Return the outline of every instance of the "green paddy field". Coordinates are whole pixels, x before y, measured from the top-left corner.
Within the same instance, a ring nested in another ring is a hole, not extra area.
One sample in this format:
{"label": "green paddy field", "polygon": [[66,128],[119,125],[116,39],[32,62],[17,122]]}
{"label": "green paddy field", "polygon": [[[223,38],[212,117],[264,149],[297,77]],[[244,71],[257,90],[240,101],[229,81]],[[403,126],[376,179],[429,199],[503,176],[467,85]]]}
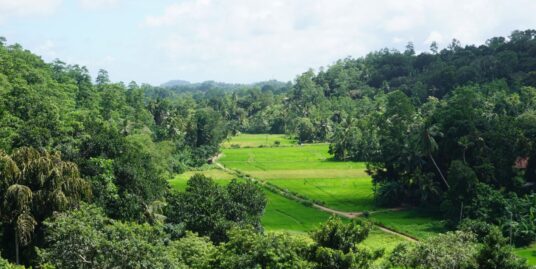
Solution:
{"label": "green paddy field", "polygon": [[[329,144],[312,144],[300,145],[283,135],[241,134],[222,144],[221,155],[218,161],[227,171],[215,164],[202,171],[190,171],[176,176],[169,181],[170,185],[179,191],[183,191],[189,178],[198,172],[212,178],[218,183],[224,185],[228,183],[239,174],[246,175],[264,182],[268,182],[290,192],[295,193],[333,209],[346,212],[371,212],[369,219],[378,225],[417,239],[424,239],[446,231],[444,223],[432,213],[414,209],[405,209],[394,211],[385,211],[374,204],[373,187],[371,179],[366,172],[366,164],[357,162],[342,162],[334,161],[328,152]],[[266,196],[268,201],[262,221],[263,226],[267,232],[284,232],[305,234],[329,218],[330,214],[265,189]],[[403,237],[382,231],[376,226],[362,245],[374,249],[384,248],[388,253],[399,243],[406,241]],[[527,258],[530,264],[536,264],[536,245],[516,250],[517,255]],[[274,141],[279,141],[277,146]]]}

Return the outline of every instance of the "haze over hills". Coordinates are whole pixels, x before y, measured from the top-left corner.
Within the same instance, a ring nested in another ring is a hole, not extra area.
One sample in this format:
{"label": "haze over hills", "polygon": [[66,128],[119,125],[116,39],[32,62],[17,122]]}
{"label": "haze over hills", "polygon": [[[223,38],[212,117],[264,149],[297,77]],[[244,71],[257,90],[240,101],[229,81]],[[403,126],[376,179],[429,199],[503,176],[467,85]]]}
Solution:
{"label": "haze over hills", "polygon": [[186,85],[192,84],[188,81],[184,80],[171,80],[159,85],[162,87],[170,87]]}
{"label": "haze over hills", "polygon": [[160,87],[171,89],[180,92],[199,91],[204,92],[210,90],[217,89],[227,91],[232,91],[253,88],[257,87],[265,90],[278,91],[283,90],[289,87],[289,82],[284,82],[276,80],[271,80],[252,83],[230,83],[214,81],[210,80],[208,81],[192,83],[186,80],[171,80],[160,85]]}

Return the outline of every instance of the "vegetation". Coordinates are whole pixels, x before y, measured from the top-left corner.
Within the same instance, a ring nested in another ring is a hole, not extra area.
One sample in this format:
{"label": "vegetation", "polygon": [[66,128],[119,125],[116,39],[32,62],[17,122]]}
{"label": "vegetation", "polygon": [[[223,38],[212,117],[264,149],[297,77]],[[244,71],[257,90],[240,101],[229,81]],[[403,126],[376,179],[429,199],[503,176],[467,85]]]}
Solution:
{"label": "vegetation", "polygon": [[[365,173],[365,163],[343,162],[333,161],[328,153],[328,145],[324,144],[307,145],[278,148],[255,148],[223,149],[224,155],[220,160],[226,167],[238,170],[255,178],[265,180],[279,188],[283,189],[315,202],[324,204],[339,210],[356,211],[371,210],[375,209],[371,178]],[[237,138],[241,139],[242,135]]]}
{"label": "vegetation", "polygon": [[431,212],[427,212],[421,209],[405,209],[407,210],[378,212],[370,216],[371,220],[383,226],[387,227],[415,238],[424,239],[435,236],[439,233],[446,232],[447,230],[444,223],[440,217]]}
{"label": "vegetation", "polygon": [[10,156],[0,151],[0,174],[2,178],[0,193],[0,197],[3,202],[1,207],[3,229],[4,233],[2,238],[6,244],[13,242],[8,249],[14,250],[15,262],[20,263],[20,248],[25,246],[27,251],[31,252],[32,248],[39,239],[33,239],[35,231],[41,232],[42,222],[54,212],[65,211],[76,207],[81,200],[90,198],[91,193],[89,183],[80,178],[78,170],[75,164],[63,161],[58,153],[52,154],[45,151],[41,152],[31,148],[17,148]]}
{"label": "vegetation", "polygon": [[195,174],[188,182],[185,192],[175,193],[171,193],[168,199],[168,204],[164,210],[164,212],[167,217],[166,222],[172,225],[183,225],[185,229],[198,233],[204,236],[209,236],[213,242],[221,242],[226,240],[226,232],[233,226],[250,226],[261,232],[262,228],[260,220],[266,205],[266,199],[261,189],[256,185],[249,181],[239,183],[235,180],[231,181],[225,188],[218,185],[211,179],[199,174]]}
{"label": "vegetation", "polygon": [[534,265],[536,264],[536,249],[532,244],[531,246],[523,248],[517,249],[514,252],[519,256],[526,259],[529,264]]}
{"label": "vegetation", "polygon": [[[101,70],[93,82],[86,68],[57,61],[47,63],[18,44],[10,45],[0,38],[0,176],[1,266],[18,268],[10,262],[38,268],[287,268],[370,268],[374,266],[416,268],[529,268],[524,260],[515,256],[512,246],[529,246],[536,237],[536,144],[536,30],[514,31],[509,38],[493,37],[483,45],[462,47],[455,39],[447,48],[416,54],[411,43],[404,52],[384,49],[360,58],[346,58],[316,72],[309,70],[289,83],[268,82],[250,85],[232,85],[212,83],[193,84],[181,83],[162,87],[111,82],[106,71]],[[403,233],[420,240],[393,246],[404,238]],[[381,234],[380,226],[388,226],[393,234]],[[330,218],[330,212],[353,219]]]}
{"label": "vegetation", "polygon": [[294,140],[289,138],[287,135],[279,134],[241,134],[231,138],[223,143],[222,146],[224,148],[242,148],[265,147],[280,147],[288,146],[296,144]]}
{"label": "vegetation", "polygon": [[236,177],[236,176],[220,169],[213,168],[215,169],[211,169],[199,171],[190,171],[177,175],[173,179],[168,180],[169,186],[175,190],[182,191],[186,190],[188,180],[193,176],[197,174],[200,174],[206,177],[213,179],[217,184],[226,185],[233,179]]}

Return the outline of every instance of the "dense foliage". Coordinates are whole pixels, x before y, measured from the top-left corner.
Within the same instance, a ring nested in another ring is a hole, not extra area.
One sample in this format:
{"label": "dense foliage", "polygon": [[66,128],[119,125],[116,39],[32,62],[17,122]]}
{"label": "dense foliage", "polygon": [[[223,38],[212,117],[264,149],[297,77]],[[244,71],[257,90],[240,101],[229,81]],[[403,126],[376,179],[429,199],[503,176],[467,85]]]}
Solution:
{"label": "dense foliage", "polygon": [[393,266],[405,268],[456,268],[463,269],[484,268],[488,269],[495,268],[528,269],[529,267],[524,261],[513,254],[511,248],[507,243],[507,239],[502,236],[500,230],[493,226],[489,231],[479,242],[473,233],[464,231],[451,232],[437,236],[419,243],[415,245],[403,244],[398,245],[388,259],[387,266]]}
{"label": "dense foliage", "polygon": [[6,45],[3,38],[0,43],[0,169],[2,208],[0,214],[3,225],[3,255],[18,261],[19,248],[23,248],[23,262],[28,263],[35,258],[34,246],[43,246],[41,222],[53,213],[76,207],[79,200],[86,200],[102,207],[107,216],[117,219],[140,222],[152,222],[158,217],[161,206],[169,189],[165,179],[175,173],[183,171],[189,167],[202,165],[218,151],[218,146],[228,133],[227,124],[221,115],[201,101],[190,98],[152,98],[148,85],[139,86],[133,82],[128,85],[110,82],[106,71],[101,70],[94,83],[86,68],[57,61],[50,64],[18,45]]}
{"label": "dense foliage", "polygon": [[260,186],[248,181],[233,181],[225,188],[198,174],[190,180],[185,192],[172,192],[166,181],[173,174],[206,164],[218,153],[220,143],[238,132],[290,134],[301,142],[330,142],[330,153],[339,161],[366,161],[374,183],[377,203],[387,205],[417,205],[439,210],[454,228],[461,223],[462,232],[453,232],[412,245],[400,245],[389,258],[390,265],[414,268],[526,268],[524,263],[513,256],[508,243],[526,245],[536,239],[536,143],[536,30],[514,31],[509,38],[495,37],[480,46],[461,46],[457,40],[441,51],[432,43],[430,52],[416,54],[411,43],[404,52],[385,49],[357,59],[347,57],[318,72],[310,70],[298,76],[293,83],[268,82],[251,85],[226,85],[214,83],[161,87],[110,82],[106,71],[101,70],[93,83],[87,68],[58,61],[47,63],[18,44],[8,45],[0,38],[0,188],[3,256],[11,261],[35,266],[69,268],[370,268],[383,252],[367,250],[361,243],[369,235],[370,223],[331,219],[308,236],[263,232],[260,220],[267,202]]}
{"label": "dense foliage", "polygon": [[165,210],[167,218],[166,222],[175,225],[183,224],[187,230],[199,233],[200,235],[209,236],[214,242],[221,242],[227,240],[226,231],[235,226],[246,227],[252,227],[258,231],[262,231],[260,220],[266,205],[266,199],[263,192],[258,186],[251,182],[239,183],[235,180],[231,181],[225,188],[218,185],[211,179],[206,177],[201,174],[196,174],[188,181],[186,191],[169,194],[168,205]]}
{"label": "dense foliage", "polygon": [[462,47],[456,39],[446,48],[439,51],[436,46],[431,46],[431,52],[423,52],[417,55],[410,43],[404,52],[393,50],[382,50],[357,59],[347,58],[317,73],[310,71],[299,76],[285,99],[287,133],[293,134],[301,141],[331,141],[330,151],[337,160],[367,161],[369,172],[376,186],[376,199],[379,204],[395,206],[402,204],[422,206],[440,210],[454,227],[465,218],[487,221],[502,228],[506,236],[512,228],[513,243],[525,245],[534,239],[536,201],[532,195],[536,182],[535,112],[536,85],[533,78],[536,65],[536,30],[513,31],[509,38],[497,37],[489,39],[485,45]]}
{"label": "dense foliage", "polygon": [[[41,261],[63,268],[269,268],[368,268],[376,256],[364,250],[358,250],[354,245],[366,238],[368,227],[356,223],[342,224],[340,220],[332,220],[315,234],[319,237],[328,237],[335,233],[339,233],[338,229],[363,231],[358,238],[350,234],[340,235],[353,246],[350,250],[342,246],[330,246],[324,241],[313,241],[303,236],[283,233],[263,235],[248,227],[236,227],[227,231],[228,240],[224,244],[216,245],[207,238],[190,232],[178,239],[170,238],[162,224],[149,225],[117,221],[107,218],[102,210],[94,206],[83,205],[79,210],[58,214],[45,223],[47,227],[46,248],[39,251]],[[326,254],[331,258],[325,259]]]}

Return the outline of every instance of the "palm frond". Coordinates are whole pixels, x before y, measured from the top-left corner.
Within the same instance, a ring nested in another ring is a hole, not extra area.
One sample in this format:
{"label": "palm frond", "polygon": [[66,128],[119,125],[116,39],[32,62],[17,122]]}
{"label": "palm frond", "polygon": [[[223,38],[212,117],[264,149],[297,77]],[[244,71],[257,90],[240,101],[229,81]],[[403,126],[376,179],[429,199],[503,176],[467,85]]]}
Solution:
{"label": "palm frond", "polygon": [[27,245],[31,240],[36,224],[37,224],[35,220],[31,215],[27,213],[23,213],[18,216],[15,222],[15,236],[16,236],[19,243],[23,246]]}
{"label": "palm frond", "polygon": [[7,155],[2,152],[0,152],[0,179],[2,179],[4,184],[10,185],[18,182],[18,180],[21,174],[21,172],[15,161]]}
{"label": "palm frond", "polygon": [[4,199],[4,206],[5,210],[10,211],[16,211],[21,212],[29,209],[31,205],[32,201],[33,194],[31,189],[24,185],[16,184],[12,184],[14,185],[9,186],[5,194]]}

